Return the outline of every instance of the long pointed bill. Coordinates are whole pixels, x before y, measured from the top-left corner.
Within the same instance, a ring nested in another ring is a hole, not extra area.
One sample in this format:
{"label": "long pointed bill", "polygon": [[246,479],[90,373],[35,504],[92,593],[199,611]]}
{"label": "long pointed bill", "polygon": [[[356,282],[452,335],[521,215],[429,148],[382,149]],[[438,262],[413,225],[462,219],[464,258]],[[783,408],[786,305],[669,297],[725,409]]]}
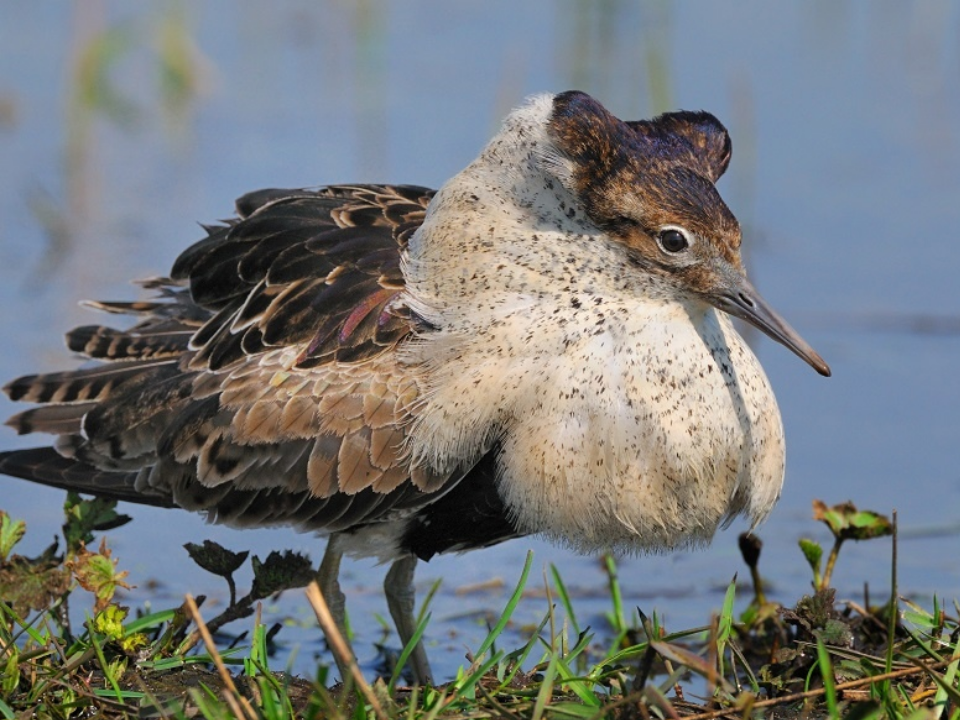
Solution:
{"label": "long pointed bill", "polygon": [[830,368],[817,352],[768,304],[746,278],[740,278],[737,288],[728,293],[719,294],[710,298],[711,302],[720,309],[753,325],[775,340],[788,348],[805,361],[823,376],[831,376]]}

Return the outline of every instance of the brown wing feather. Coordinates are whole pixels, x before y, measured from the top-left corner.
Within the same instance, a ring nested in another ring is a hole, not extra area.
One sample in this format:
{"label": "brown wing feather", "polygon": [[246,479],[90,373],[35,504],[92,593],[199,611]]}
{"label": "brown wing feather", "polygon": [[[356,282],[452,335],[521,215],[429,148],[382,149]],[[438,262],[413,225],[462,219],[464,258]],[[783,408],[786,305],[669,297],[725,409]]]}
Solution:
{"label": "brown wing feather", "polygon": [[47,403],[10,420],[21,433],[37,430],[59,433],[57,455],[47,448],[0,455],[0,472],[125,499],[205,511],[215,520],[243,525],[284,523],[331,531],[377,520],[430,501],[449,478],[412,465],[404,452],[406,433],[420,390],[416,379],[396,364],[394,348],[416,328],[417,318],[394,304],[403,286],[399,253],[422,220],[433,191],[413,186],[335,186],[313,191],[264,190],[244,196],[237,203],[239,219],[207,229],[208,235],[180,255],[169,277],[142,283],[159,294],[155,300],[130,303],[90,303],[99,310],[135,315],[139,321],[127,331],[98,325],[76,328],[67,335],[70,349],[106,363],[89,369],[19,378],[5,388],[12,398]]}

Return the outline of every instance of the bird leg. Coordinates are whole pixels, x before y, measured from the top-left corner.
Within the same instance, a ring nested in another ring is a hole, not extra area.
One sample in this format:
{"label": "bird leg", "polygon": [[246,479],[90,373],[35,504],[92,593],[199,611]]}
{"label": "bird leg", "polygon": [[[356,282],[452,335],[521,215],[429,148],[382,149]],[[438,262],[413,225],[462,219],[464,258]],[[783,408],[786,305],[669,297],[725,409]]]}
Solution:
{"label": "bird leg", "polygon": [[[316,579],[322,595],[339,630],[345,641],[349,643],[345,619],[345,597],[340,587],[339,578],[340,565],[343,553],[340,548],[339,535],[334,534],[329,537]],[[345,682],[350,677],[349,668],[345,660],[334,653],[335,660],[341,675],[341,680]]]}
{"label": "bird leg", "polygon": [[[394,561],[385,577],[384,589],[389,611],[393,619],[403,646],[407,646],[416,629],[416,623],[414,615],[415,599],[413,581],[417,558],[411,554]],[[418,641],[409,658],[411,668],[417,684],[424,685],[432,682],[432,675],[427,657],[422,641]]]}

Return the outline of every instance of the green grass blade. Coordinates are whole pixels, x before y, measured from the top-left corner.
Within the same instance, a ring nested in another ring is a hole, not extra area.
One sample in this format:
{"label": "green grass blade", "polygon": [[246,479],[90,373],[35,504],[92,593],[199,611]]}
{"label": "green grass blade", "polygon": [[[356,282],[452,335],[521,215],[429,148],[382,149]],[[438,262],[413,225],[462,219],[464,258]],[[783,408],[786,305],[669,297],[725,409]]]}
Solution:
{"label": "green grass blade", "polygon": [[557,673],[558,657],[553,655],[544,673],[531,716],[531,720],[540,720],[543,716],[547,705],[553,697],[554,679]]}
{"label": "green grass blade", "polygon": [[428,611],[431,603],[441,585],[441,580],[439,579],[432,584],[431,588],[423,600],[416,621],[417,625],[410,640],[403,649],[393,670],[388,686],[388,692],[392,696],[401,673],[414,649],[421,640],[431,619],[431,615]]}
{"label": "green grass blade", "polygon": [[[937,717],[941,717],[949,694],[948,688],[952,689],[956,687],[955,682],[957,675],[958,665],[960,659],[951,662],[947,667],[946,671],[943,676],[943,682],[948,687],[939,686],[934,697],[934,703],[935,713]],[[960,653],[960,638],[959,636],[952,649],[952,656],[957,657]],[[955,700],[954,705],[960,705]]]}
{"label": "green grass blade", "polygon": [[643,642],[638,644],[630,646],[614,653],[610,654],[601,661],[600,665],[619,665],[635,659],[642,656],[647,650],[648,642]]}
{"label": "green grass blade", "polygon": [[267,653],[265,637],[266,629],[263,624],[256,622],[254,626],[248,657],[243,658],[244,675],[248,677],[256,677],[259,673],[260,668],[265,668],[267,665]]}
{"label": "green grass blade", "polygon": [[818,662],[821,676],[823,681],[827,708],[830,718],[840,718],[837,702],[837,695],[832,665],[829,654],[823,642],[818,637],[817,646]]}
{"label": "green grass blade", "polygon": [[743,670],[747,677],[754,695],[759,695],[761,691],[759,682],[753,670],[750,666],[749,660],[745,657],[741,648],[735,643],[731,643],[730,647],[735,656],[740,660]]}
{"label": "green grass blade", "polygon": [[95,689],[91,692],[94,696],[107,698],[115,701],[122,702],[122,700],[140,700],[147,696],[143,691],[125,690],[101,689]]}
{"label": "green grass blade", "polygon": [[608,577],[608,583],[611,600],[613,604],[612,614],[610,617],[611,624],[617,633],[621,635],[625,634],[629,628],[624,614],[621,587],[620,587],[618,571],[615,560],[612,555],[608,553],[604,557],[605,567]]}
{"label": "green grass blade", "polygon": [[[101,666],[105,679],[109,682],[118,701],[122,703],[122,692],[115,678],[110,666],[105,657],[102,646],[95,632],[91,629],[89,633],[89,639]],[[93,624],[93,620],[89,615],[87,618],[87,625],[92,628]]]}
{"label": "green grass blade", "polygon": [[431,618],[431,614],[420,614],[417,626],[409,641],[402,650],[394,668],[388,686],[388,692],[392,696],[402,671],[406,664],[410,656],[423,636]]}
{"label": "green grass blade", "polygon": [[173,620],[176,614],[175,609],[169,609],[148,614],[125,623],[124,627],[127,634],[131,634],[147,630],[164,624]]}
{"label": "green grass blade", "polygon": [[474,671],[464,678],[452,684],[452,689],[455,697],[471,701],[475,700],[475,686],[483,677],[503,656],[502,651],[498,651],[474,670]]}
{"label": "green grass blade", "polygon": [[[35,629],[32,623],[28,623],[16,613],[12,610],[14,609],[5,603],[0,603],[0,614],[6,615],[12,622],[15,625],[28,634],[31,639],[39,646],[46,646],[48,642],[41,632]],[[51,613],[55,611],[56,606],[50,610]],[[15,634],[14,639],[17,639]]]}
{"label": "green grass blade", "polygon": [[602,704],[593,689],[593,682],[588,678],[580,677],[572,671],[565,659],[556,655],[557,665],[557,671],[563,685],[579,697],[582,702],[588,707],[599,708]]}
{"label": "green grass blade", "polygon": [[481,644],[476,653],[476,657],[482,656],[492,646],[508,623],[521,598],[532,565],[533,555],[533,551],[528,551],[523,569],[519,580],[516,587],[507,604],[499,620]]}
{"label": "green grass blade", "polygon": [[422,600],[420,609],[416,618],[417,626],[421,623],[426,615],[434,597],[441,587],[442,579],[437,579]]}
{"label": "green grass blade", "polygon": [[537,629],[531,636],[527,643],[521,648],[510,653],[504,654],[504,659],[512,663],[512,670],[500,679],[500,690],[506,688],[512,681],[521,668],[536,644],[540,641],[540,634],[548,621],[549,617],[544,617]]}
{"label": "green grass blade", "polygon": [[16,717],[16,715],[11,707],[2,699],[0,699],[0,715],[6,720],[14,720]]}
{"label": "green grass blade", "polygon": [[717,627],[716,647],[717,651],[718,673],[722,678],[725,674],[724,660],[727,645],[730,639],[734,622],[734,606],[736,594],[736,584],[737,578],[735,574],[726,591],[724,600],[718,620]]}
{"label": "green grass blade", "polygon": [[598,713],[598,709],[567,701],[556,702],[551,704],[551,717],[563,717],[591,719],[597,717]]}
{"label": "green grass blade", "polygon": [[571,625],[574,633],[577,637],[581,635],[581,630],[574,611],[570,596],[564,583],[555,565],[551,564],[550,567],[551,574],[556,591],[562,606]]}

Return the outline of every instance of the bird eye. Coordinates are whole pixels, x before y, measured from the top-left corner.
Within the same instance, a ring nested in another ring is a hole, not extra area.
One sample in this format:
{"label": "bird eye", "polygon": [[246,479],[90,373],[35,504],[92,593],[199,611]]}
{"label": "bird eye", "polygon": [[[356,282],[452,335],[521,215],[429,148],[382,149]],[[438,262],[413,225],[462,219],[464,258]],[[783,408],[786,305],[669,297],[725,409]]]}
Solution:
{"label": "bird eye", "polygon": [[690,243],[685,233],[677,228],[668,227],[661,230],[657,236],[657,243],[663,251],[669,254],[677,254],[689,247]]}

